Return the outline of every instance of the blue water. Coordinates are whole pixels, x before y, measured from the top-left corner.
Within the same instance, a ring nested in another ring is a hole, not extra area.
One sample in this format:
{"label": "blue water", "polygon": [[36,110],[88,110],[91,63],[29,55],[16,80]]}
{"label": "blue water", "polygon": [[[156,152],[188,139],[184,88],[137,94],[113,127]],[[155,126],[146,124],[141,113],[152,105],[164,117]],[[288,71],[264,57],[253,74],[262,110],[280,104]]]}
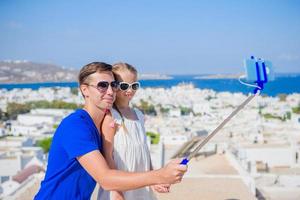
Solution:
{"label": "blue water", "polygon": [[[140,80],[142,87],[160,87],[169,88],[183,82],[188,83],[193,83],[197,88],[204,89],[210,89],[214,90],[218,92],[224,91],[233,92],[241,92],[246,94],[253,91],[253,88],[243,85],[236,79],[194,79],[195,76],[191,75],[175,75],[173,79],[167,80]],[[294,76],[286,75],[276,76],[276,80],[265,85],[265,88],[262,93],[271,96],[275,96],[282,93],[287,94],[300,93],[300,75],[292,75]],[[0,84],[0,88],[5,88],[9,90],[16,88],[30,88],[35,90],[42,87],[76,87],[79,85],[75,82],[68,82],[58,83],[39,83],[17,84]]]}

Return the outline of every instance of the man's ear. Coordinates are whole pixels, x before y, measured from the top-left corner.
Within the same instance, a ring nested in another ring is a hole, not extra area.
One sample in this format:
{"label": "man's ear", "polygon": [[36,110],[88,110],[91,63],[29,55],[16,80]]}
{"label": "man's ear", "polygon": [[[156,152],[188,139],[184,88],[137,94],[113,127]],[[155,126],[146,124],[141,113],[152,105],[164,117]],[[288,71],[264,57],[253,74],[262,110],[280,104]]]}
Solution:
{"label": "man's ear", "polygon": [[84,97],[89,97],[88,86],[83,84],[81,86],[80,84],[80,89]]}

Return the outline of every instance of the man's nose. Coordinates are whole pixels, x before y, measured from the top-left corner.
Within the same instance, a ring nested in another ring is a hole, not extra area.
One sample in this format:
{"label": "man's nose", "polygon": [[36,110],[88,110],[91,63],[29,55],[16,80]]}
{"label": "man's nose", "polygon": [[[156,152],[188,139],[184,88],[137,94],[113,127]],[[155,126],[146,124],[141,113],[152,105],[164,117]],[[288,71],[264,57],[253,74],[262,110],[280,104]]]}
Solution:
{"label": "man's nose", "polygon": [[110,84],[107,90],[107,94],[112,95],[114,94],[114,91],[111,85]]}

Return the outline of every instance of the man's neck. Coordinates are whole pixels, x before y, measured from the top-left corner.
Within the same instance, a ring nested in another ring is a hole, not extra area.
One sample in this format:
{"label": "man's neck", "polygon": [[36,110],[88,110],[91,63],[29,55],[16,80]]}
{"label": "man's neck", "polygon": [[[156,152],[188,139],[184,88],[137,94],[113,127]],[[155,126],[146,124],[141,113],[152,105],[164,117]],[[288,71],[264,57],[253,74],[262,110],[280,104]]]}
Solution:
{"label": "man's neck", "polygon": [[94,123],[98,130],[100,130],[100,126],[105,114],[105,111],[97,107],[93,107],[89,105],[85,105],[83,109],[87,111],[92,119]]}

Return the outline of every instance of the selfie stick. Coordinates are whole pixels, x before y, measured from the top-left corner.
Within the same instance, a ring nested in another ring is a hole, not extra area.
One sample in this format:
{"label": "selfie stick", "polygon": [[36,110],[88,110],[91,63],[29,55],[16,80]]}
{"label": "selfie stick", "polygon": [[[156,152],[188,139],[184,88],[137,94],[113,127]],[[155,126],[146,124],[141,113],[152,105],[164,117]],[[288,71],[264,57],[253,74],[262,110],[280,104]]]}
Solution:
{"label": "selfie stick", "polygon": [[[264,62],[260,62],[263,64],[260,66],[258,61],[255,62],[257,80],[255,81],[256,85],[256,87],[251,95],[240,105],[221,123],[218,127],[201,142],[200,143],[195,150],[182,160],[180,164],[187,165],[187,164],[192,158],[196,156],[196,155],[199,151],[213,136],[217,134],[219,130],[223,128],[226,124],[229,121],[241,110],[256,96],[258,96],[260,92],[263,88],[264,87],[264,83],[268,83],[267,75],[266,66]],[[252,55],[250,59],[255,59]]]}

